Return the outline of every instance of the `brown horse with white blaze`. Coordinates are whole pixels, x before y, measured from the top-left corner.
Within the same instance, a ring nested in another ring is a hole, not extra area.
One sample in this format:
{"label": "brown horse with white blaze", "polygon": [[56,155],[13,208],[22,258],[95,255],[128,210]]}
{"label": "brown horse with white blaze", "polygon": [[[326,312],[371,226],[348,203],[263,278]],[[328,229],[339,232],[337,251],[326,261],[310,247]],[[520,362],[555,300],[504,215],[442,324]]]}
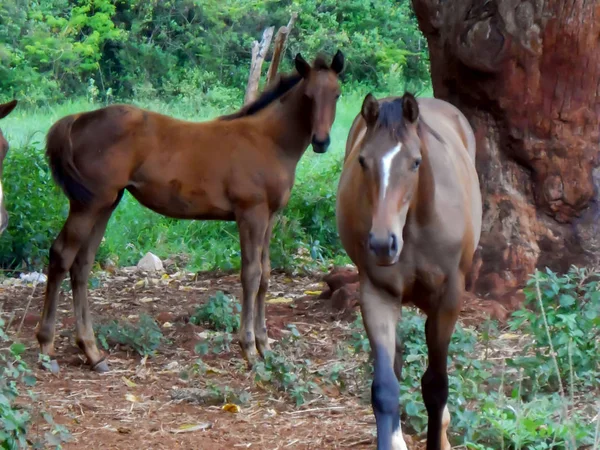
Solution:
{"label": "brown horse with white blaze", "polygon": [[337,223],[343,246],[357,267],[360,275],[360,308],[374,357],[374,376],[371,393],[377,428],[377,449],[407,450],[400,427],[399,384],[402,365],[402,342],[396,342],[396,326],[401,314],[402,304],[414,304],[427,315],[425,330],[429,357],[428,367],[422,379],[422,394],[428,414],[427,450],[450,450],[446,429],[449,425],[447,360],[449,343],[461,308],[461,299],[481,233],[482,205],[478,178],[475,167],[475,141],[473,132],[465,116],[449,103],[433,98],[418,99],[406,92],[404,96],[377,100],[369,93],[364,100],[361,112],[354,121],[347,141],[345,161],[338,188],[337,207]]}
{"label": "brown horse with white blaze", "polygon": [[[94,371],[105,372],[108,367],[96,345],[87,298],[87,282],[90,270],[109,219],[126,189],[143,205],[165,216],[184,219],[237,221],[241,247],[241,279],[243,291],[240,343],[244,357],[251,364],[269,349],[265,316],[265,296],[269,285],[270,267],[269,246],[275,213],[287,204],[294,182],[296,166],[309,144],[317,154],[326,151],[340,93],[339,75],[344,67],[344,55],[338,50],[330,65],[320,56],[310,65],[298,54],[295,59],[296,74],[282,76],[255,101],[233,114],[201,123],[183,121],[128,105],[114,105],[90,112],[68,116],[55,123],[48,133],[46,151],[54,178],[70,200],[70,211],[64,227],[51,247],[45,300],[37,338],[43,354],[54,355],[55,320],[60,284],[70,271],[76,324],[76,340]],[[52,371],[58,371],[58,363],[52,358]]]}
{"label": "brown horse with white blaze", "polygon": [[[8,215],[4,205],[4,193],[2,184],[3,162],[8,152],[9,148],[8,143],[4,137],[0,129],[0,235],[5,230],[8,225]],[[17,104],[17,100],[14,100],[0,105],[0,119],[2,119],[11,113]]]}

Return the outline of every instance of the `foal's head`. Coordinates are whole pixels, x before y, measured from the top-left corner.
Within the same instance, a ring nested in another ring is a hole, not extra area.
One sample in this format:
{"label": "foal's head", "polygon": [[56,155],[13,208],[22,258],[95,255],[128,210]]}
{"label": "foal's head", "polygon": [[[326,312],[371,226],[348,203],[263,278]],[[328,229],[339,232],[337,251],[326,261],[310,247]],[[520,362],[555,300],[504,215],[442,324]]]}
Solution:
{"label": "foal's head", "polygon": [[[8,224],[8,216],[4,206],[3,200],[2,177],[3,161],[8,151],[8,144],[0,129],[0,234],[4,231]],[[4,104],[0,104],[0,119],[6,117],[15,107],[18,101],[14,100]]]}
{"label": "foal's head", "polygon": [[335,118],[337,101],[341,92],[338,78],[344,67],[344,54],[338,50],[329,66],[324,59],[318,57],[312,66],[302,58],[300,54],[296,54],[295,63],[296,69],[305,82],[304,94],[312,103],[312,145],[315,153],[325,153],[330,143],[330,131]]}
{"label": "foal's head", "polygon": [[417,125],[419,118],[419,109],[416,98],[411,93],[405,93],[403,97],[381,104],[369,93],[364,100],[361,113],[367,125],[367,130],[359,153],[358,161],[363,171],[369,197],[373,206],[372,223],[367,243],[369,251],[378,265],[391,265],[398,261],[403,245],[403,231],[412,198],[417,188],[419,169],[421,162],[421,142],[417,132]]}

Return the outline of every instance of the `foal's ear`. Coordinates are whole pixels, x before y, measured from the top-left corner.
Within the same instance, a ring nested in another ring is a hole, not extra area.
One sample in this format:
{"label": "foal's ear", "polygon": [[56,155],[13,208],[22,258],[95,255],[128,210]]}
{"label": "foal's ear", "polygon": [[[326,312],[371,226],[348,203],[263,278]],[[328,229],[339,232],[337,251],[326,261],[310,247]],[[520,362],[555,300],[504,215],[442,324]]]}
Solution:
{"label": "foal's ear", "polygon": [[301,77],[306,78],[307,78],[311,70],[311,67],[309,63],[302,57],[300,53],[298,53],[295,58],[295,65],[296,69],[301,76]]}
{"label": "foal's ear", "polygon": [[336,53],[334,56],[331,64],[331,68],[335,73],[339,75],[343,70],[344,68],[344,59],[345,61],[344,54],[339,50],[338,49]]}
{"label": "foal's ear", "polygon": [[403,97],[403,116],[405,120],[411,123],[415,123],[419,116],[419,110],[418,103],[414,95],[406,91]]}
{"label": "foal's ear", "polygon": [[16,107],[17,103],[17,100],[13,100],[11,101],[0,105],[0,119],[1,119],[5,117],[12,112],[12,110]]}
{"label": "foal's ear", "polygon": [[361,110],[361,114],[366,122],[368,127],[373,126],[376,122],[378,118],[379,114],[379,104],[376,98],[370,93],[368,93],[363,102]]}

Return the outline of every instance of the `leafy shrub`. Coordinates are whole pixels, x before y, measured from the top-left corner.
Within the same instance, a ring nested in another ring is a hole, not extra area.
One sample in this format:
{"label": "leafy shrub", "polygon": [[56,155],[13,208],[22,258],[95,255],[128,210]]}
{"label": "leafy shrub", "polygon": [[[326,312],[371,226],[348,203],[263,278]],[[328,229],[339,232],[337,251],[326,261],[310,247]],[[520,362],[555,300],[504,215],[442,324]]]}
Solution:
{"label": "leafy shrub", "polygon": [[19,149],[15,148],[9,152],[4,164],[3,183],[6,190],[6,207],[9,212],[9,227],[0,240],[0,267],[9,268],[17,268],[24,264],[30,270],[46,265],[50,246],[63,225],[68,211],[67,200],[54,185],[48,165],[44,158],[43,152],[33,144]]}
{"label": "leafy shrub", "polygon": [[[515,312],[510,323],[511,330],[521,330],[532,337],[524,349],[524,355],[507,361],[513,367],[522,367],[532,393],[541,390],[558,391],[559,383],[551,353],[553,347],[560,376],[564,383],[581,384],[588,387],[597,386],[600,373],[600,274],[586,269],[572,267],[567,274],[559,275],[547,269],[543,272],[537,271],[530,279],[525,290],[527,308]],[[538,286],[542,298],[538,300]]]}
{"label": "leafy shrub", "polygon": [[199,306],[191,317],[190,322],[196,325],[205,325],[216,331],[224,331],[228,333],[232,333],[238,330],[240,326],[240,319],[241,305],[233,298],[225,294],[221,291],[217,291],[215,295],[211,296],[206,304]]}
{"label": "leafy shrub", "polygon": [[102,347],[107,351],[111,346],[118,345],[127,346],[142,356],[149,355],[153,355],[165,339],[159,326],[150,316],[145,315],[141,315],[138,323],[134,324],[126,323],[120,323],[115,320],[109,323],[96,326],[95,329],[96,335]]}

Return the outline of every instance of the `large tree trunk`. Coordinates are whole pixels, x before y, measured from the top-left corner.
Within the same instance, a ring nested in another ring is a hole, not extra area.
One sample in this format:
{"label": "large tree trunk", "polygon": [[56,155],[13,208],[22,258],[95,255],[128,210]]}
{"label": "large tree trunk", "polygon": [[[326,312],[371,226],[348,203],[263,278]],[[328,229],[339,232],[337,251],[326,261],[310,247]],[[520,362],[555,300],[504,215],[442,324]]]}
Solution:
{"label": "large tree trunk", "polygon": [[412,0],[421,28],[429,43],[432,77],[435,96],[450,101],[467,115],[477,135],[477,164],[484,201],[483,233],[474,271],[475,287],[478,292],[501,296],[522,285],[533,269],[545,266],[562,271],[572,264],[596,264],[600,255],[600,165],[599,128],[600,104],[600,3],[596,0]]}

